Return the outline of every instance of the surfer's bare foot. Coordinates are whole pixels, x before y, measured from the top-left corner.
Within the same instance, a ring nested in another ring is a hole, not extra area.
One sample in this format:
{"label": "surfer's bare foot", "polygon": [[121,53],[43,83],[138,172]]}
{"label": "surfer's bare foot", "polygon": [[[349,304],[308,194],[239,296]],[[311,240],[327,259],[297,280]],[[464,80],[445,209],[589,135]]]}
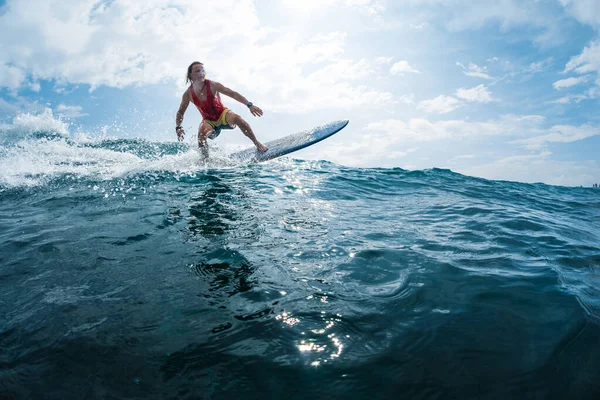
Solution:
{"label": "surfer's bare foot", "polygon": [[260,152],[265,152],[269,149],[266,146],[259,142],[255,144],[257,148]]}

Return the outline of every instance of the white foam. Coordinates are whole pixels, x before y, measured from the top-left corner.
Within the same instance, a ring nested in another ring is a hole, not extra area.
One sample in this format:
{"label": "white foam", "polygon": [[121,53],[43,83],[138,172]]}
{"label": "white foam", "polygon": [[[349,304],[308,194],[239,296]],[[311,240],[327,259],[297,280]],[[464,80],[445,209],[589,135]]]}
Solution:
{"label": "white foam", "polygon": [[130,153],[95,147],[91,147],[84,145],[93,142],[89,137],[85,137],[83,145],[75,141],[60,139],[25,139],[12,146],[0,149],[0,185],[11,187],[27,187],[43,185],[54,177],[67,174],[79,177],[86,177],[102,181],[125,177],[152,171],[163,171],[177,173],[194,173],[207,168],[225,168],[237,165],[227,158],[225,153],[212,149],[210,161],[208,165],[201,163],[198,148],[191,147],[186,151],[173,155],[166,155],[159,158],[146,159]]}
{"label": "white foam", "polygon": [[193,149],[183,153],[164,156],[158,159],[143,159],[134,154],[106,149],[90,147],[81,147],[75,143],[64,140],[24,140],[0,153],[0,184],[11,187],[26,186],[35,186],[43,184],[53,177],[64,174],[70,174],[82,177],[89,177],[102,181],[149,171],[191,172],[201,169],[198,152]]}
{"label": "white foam", "polygon": [[[0,147],[0,185],[7,187],[36,186],[43,185],[53,178],[65,174],[105,181],[151,171],[164,171],[176,173],[193,173],[206,168],[228,168],[236,165],[227,156],[229,149],[212,142],[210,150],[211,159],[208,166],[200,162],[201,157],[195,143],[189,143],[189,150],[173,155],[166,155],[159,158],[147,159],[131,153],[102,148],[101,144],[107,137],[107,132],[102,129],[97,133],[79,132],[69,135],[69,124],[55,118],[50,109],[46,109],[39,115],[21,114],[15,117],[12,125],[2,129],[5,139]],[[33,133],[41,133],[42,135],[30,135]]]}
{"label": "white foam", "polygon": [[59,118],[55,118],[51,109],[47,108],[40,114],[35,115],[29,113],[19,114],[14,117],[13,122],[13,127],[14,129],[29,133],[34,132],[51,132],[67,137],[69,134],[69,124],[63,121]]}

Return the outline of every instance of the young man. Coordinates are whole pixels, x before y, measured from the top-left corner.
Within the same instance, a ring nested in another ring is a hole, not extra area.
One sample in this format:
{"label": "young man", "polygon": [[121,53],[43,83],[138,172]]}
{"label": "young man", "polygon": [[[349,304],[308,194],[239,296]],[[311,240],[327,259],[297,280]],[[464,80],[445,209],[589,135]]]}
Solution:
{"label": "young man", "polygon": [[260,108],[254,105],[243,96],[217,82],[208,80],[202,63],[195,61],[188,67],[186,83],[191,82],[189,89],[185,91],[182,97],[182,101],[176,116],[176,131],[179,141],[183,140],[185,133],[181,125],[183,120],[184,114],[190,102],[194,103],[200,112],[203,119],[198,132],[198,144],[204,158],[208,157],[207,138],[213,139],[217,137],[222,129],[233,129],[238,125],[243,133],[252,141],[259,151],[264,152],[268,148],[258,141],[248,123],[237,114],[224,107],[220,99],[220,92],[246,105],[254,116],[262,116],[263,112]]}

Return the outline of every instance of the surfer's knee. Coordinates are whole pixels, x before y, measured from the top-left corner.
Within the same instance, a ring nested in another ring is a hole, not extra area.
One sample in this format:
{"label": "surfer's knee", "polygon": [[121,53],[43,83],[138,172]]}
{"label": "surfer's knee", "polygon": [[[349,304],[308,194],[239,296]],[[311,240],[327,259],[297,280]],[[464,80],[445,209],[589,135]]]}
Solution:
{"label": "surfer's knee", "polygon": [[214,133],[214,129],[211,129],[211,130],[199,132],[198,139],[199,141],[203,141],[205,142],[208,137],[213,133]]}
{"label": "surfer's knee", "polygon": [[251,131],[251,128],[249,124],[240,116],[238,116],[234,124],[238,126],[242,131],[242,132],[246,134],[247,132]]}
{"label": "surfer's knee", "polygon": [[205,141],[210,134],[214,132],[214,128],[209,124],[206,123],[202,123],[199,129],[198,136],[198,141],[203,140]]}
{"label": "surfer's knee", "polygon": [[231,120],[227,122],[231,125],[232,125],[239,127],[245,134],[249,129],[250,131],[250,127],[249,125],[241,116],[237,114],[233,114]]}

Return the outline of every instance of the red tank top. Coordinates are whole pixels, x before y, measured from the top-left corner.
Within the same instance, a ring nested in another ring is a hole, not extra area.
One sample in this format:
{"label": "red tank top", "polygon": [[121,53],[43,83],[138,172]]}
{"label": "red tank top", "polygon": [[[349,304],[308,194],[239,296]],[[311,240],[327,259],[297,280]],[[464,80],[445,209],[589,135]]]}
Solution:
{"label": "red tank top", "polygon": [[209,80],[205,80],[205,86],[207,95],[206,100],[201,102],[195,93],[193,89],[193,85],[190,85],[189,90],[194,104],[198,109],[202,116],[204,120],[217,121],[220,117],[225,108],[221,102],[219,97],[215,96],[212,92]]}

